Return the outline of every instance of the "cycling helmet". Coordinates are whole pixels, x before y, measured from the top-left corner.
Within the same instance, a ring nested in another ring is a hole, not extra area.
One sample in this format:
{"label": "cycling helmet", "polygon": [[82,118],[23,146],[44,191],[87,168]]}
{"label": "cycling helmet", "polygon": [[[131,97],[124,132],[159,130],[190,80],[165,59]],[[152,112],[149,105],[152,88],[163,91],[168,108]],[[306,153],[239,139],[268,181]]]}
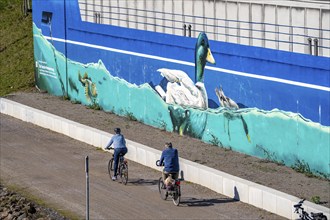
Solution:
{"label": "cycling helmet", "polygon": [[166,143],[167,148],[168,147],[172,147],[172,143],[171,142],[167,142],[169,143]]}
{"label": "cycling helmet", "polygon": [[121,129],[119,128],[115,128],[114,131],[116,134],[120,134],[121,133]]}

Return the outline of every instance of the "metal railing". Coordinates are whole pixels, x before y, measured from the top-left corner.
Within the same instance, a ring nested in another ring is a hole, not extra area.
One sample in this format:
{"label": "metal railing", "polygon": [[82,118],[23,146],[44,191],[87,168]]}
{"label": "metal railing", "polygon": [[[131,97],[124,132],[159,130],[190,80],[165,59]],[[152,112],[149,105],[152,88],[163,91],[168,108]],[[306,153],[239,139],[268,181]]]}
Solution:
{"label": "metal railing", "polygon": [[93,1],[81,0],[80,5],[81,17],[86,21],[105,24],[151,31],[190,37],[196,37],[198,33],[203,31],[208,35],[208,39],[269,48],[294,52],[307,53],[313,55],[330,56],[330,29],[318,28],[293,25],[277,24],[265,22],[258,22],[201,16],[153,10],[141,9],[129,7],[121,7],[117,5],[113,6],[104,4],[104,1],[100,0],[98,4]]}

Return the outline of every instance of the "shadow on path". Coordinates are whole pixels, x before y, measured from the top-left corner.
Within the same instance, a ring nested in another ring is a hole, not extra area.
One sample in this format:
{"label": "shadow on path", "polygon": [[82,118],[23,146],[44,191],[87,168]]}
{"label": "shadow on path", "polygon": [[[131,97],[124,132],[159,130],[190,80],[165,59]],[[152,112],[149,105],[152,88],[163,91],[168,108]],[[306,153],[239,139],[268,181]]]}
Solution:
{"label": "shadow on path", "polygon": [[198,206],[202,207],[207,206],[214,206],[215,204],[226,203],[238,202],[237,200],[229,198],[211,199],[198,199],[190,197],[186,198],[182,198],[181,196],[181,199],[180,206],[194,207]]}
{"label": "shadow on path", "polygon": [[143,186],[150,185],[156,185],[158,184],[158,180],[152,179],[129,179],[127,185],[139,185]]}

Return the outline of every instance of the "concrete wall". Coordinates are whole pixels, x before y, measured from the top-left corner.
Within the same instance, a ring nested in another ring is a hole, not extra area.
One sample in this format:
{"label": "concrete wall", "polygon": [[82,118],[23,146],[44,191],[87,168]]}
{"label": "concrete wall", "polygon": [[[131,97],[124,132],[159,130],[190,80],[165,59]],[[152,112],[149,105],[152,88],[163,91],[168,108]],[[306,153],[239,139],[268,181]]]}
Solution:
{"label": "concrete wall", "polygon": [[[243,202],[257,207],[290,219],[295,219],[299,217],[294,213],[293,205],[299,201],[299,198],[278,191],[228,174],[196,163],[180,158],[180,166],[184,173],[185,180],[202,185],[216,192],[227,196],[231,198],[236,198]],[[1,114],[5,114],[19,119],[68,136],[75,139],[96,147],[105,146],[109,139],[113,135],[88,126],[77,123],[55,115],[32,108],[3,98],[0,98],[0,110]],[[160,158],[160,151],[127,139],[128,151],[126,158],[157,170],[161,170],[155,165],[155,161]],[[304,206],[307,212],[323,212],[329,220],[330,216],[330,210],[324,207],[305,201]]]}

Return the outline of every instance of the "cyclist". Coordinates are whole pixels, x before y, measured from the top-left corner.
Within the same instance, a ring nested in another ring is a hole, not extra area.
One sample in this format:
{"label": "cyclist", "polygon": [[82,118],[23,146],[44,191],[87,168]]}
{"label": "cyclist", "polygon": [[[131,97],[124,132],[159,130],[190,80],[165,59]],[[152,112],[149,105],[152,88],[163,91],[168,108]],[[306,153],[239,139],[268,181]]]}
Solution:
{"label": "cyclist", "polygon": [[115,128],[114,130],[115,134],[110,140],[105,149],[109,149],[112,144],[114,145],[114,175],[112,178],[112,179],[114,182],[117,178],[117,173],[119,158],[119,154],[121,154],[124,156],[127,152],[126,142],[124,137],[121,133],[121,129],[119,128]]}
{"label": "cyclist", "polygon": [[172,144],[173,143],[169,142],[165,144],[165,150],[163,150],[160,160],[160,164],[163,164],[164,162],[164,168],[162,174],[163,181],[165,182],[166,179],[170,173],[172,174],[172,178],[175,179],[177,179],[180,168],[179,167],[179,160],[178,153],[177,149],[173,148]]}

